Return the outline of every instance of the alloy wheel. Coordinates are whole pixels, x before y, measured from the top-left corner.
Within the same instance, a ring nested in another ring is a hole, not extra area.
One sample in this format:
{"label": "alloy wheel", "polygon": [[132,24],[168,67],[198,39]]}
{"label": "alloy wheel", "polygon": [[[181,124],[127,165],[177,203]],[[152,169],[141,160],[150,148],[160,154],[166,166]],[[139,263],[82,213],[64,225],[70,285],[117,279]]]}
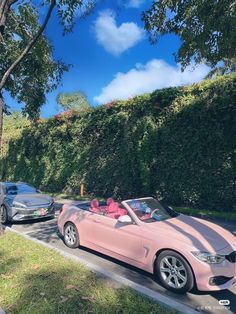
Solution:
{"label": "alloy wheel", "polygon": [[161,259],[160,264],[160,273],[163,280],[169,287],[177,289],[180,289],[185,286],[188,278],[187,275],[187,271],[184,265],[181,261],[181,260],[176,257],[172,256],[166,256]]}
{"label": "alloy wheel", "polygon": [[77,241],[77,233],[74,225],[70,224],[68,224],[65,229],[65,233],[64,235],[66,244],[71,247],[74,246]]}

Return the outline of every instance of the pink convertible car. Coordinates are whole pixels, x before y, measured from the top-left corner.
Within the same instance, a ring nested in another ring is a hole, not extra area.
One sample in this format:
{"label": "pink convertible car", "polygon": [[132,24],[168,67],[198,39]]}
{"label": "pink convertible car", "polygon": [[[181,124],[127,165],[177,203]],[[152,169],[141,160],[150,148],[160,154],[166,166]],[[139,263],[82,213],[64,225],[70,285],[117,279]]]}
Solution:
{"label": "pink convertible car", "polygon": [[71,248],[82,246],[95,250],[154,274],[164,287],[178,293],[185,293],[195,287],[199,290],[205,291],[226,289],[236,282],[236,237],[232,234],[219,226],[207,221],[177,213],[170,208],[161,204],[152,197],[128,200],[118,203],[111,198],[104,202],[99,203],[96,199],[90,202],[84,202],[76,205],[64,206],[58,218],[58,227],[66,245]]}

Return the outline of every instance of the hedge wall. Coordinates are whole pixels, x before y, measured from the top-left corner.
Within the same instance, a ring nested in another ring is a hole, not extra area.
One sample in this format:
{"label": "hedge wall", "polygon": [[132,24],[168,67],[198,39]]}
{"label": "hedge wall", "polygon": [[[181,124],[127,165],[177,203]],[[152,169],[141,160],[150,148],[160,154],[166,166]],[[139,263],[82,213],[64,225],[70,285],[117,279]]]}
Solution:
{"label": "hedge wall", "polygon": [[111,196],[124,198],[151,195],[157,196],[172,204],[181,205],[185,204],[222,210],[235,210],[236,187],[236,74],[232,75],[220,77],[214,80],[205,81],[188,87],[163,89],[125,101],[118,101],[99,107],[94,110],[80,115],[60,116],[47,120],[25,130],[20,138],[11,141],[7,157],[1,161],[1,173],[2,179],[27,181],[43,189],[54,192],[64,190],[77,193],[81,183],[84,182],[88,193],[100,196]]}

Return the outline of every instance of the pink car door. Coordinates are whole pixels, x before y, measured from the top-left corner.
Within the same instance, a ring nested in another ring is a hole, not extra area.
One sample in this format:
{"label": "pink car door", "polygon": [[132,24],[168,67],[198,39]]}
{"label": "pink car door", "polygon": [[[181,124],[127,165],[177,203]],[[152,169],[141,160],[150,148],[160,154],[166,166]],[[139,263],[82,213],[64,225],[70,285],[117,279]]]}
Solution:
{"label": "pink car door", "polygon": [[110,251],[120,255],[120,259],[122,260],[122,256],[139,262],[143,262],[145,252],[142,245],[142,241],[140,229],[140,226],[133,224],[127,224],[127,225],[119,223],[116,219],[109,217],[97,214],[88,215],[88,219],[90,220],[90,229],[88,233],[90,241],[99,247]]}

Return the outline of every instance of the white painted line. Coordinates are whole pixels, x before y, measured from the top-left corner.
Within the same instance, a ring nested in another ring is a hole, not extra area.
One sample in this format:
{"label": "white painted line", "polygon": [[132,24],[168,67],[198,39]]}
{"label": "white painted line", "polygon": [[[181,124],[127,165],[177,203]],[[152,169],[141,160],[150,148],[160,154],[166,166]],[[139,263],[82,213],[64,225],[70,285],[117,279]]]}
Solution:
{"label": "white painted line", "polygon": [[158,292],[152,290],[132,281],[114,273],[106,270],[95,264],[89,262],[85,259],[63,251],[63,250],[57,248],[50,244],[37,239],[33,238],[26,234],[23,234],[19,231],[6,227],[7,230],[18,234],[34,242],[54,250],[55,251],[66,257],[81,263],[92,271],[96,273],[107,277],[119,283],[119,284],[127,286],[133,289],[137,292],[153,300],[167,308],[178,311],[178,312],[186,314],[199,314],[199,311],[195,310],[192,308],[184,304],[172,299],[171,297],[165,296]]}

